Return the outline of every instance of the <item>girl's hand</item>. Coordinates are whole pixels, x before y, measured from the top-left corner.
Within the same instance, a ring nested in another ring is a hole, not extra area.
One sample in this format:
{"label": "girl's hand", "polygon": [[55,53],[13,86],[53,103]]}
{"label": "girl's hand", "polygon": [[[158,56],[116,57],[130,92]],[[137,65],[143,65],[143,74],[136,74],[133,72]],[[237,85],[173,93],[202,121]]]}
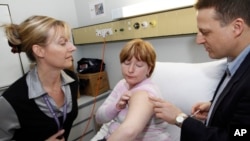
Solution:
{"label": "girl's hand", "polygon": [[119,101],[117,102],[116,107],[118,110],[124,109],[128,103],[129,100],[131,95],[131,92],[126,92],[126,93],[122,95]]}

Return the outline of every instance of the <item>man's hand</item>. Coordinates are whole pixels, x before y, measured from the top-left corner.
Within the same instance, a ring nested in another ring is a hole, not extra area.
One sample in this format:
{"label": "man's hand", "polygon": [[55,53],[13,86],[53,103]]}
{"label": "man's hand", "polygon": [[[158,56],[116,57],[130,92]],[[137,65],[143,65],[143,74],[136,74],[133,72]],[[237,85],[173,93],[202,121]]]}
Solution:
{"label": "man's hand", "polygon": [[196,111],[200,111],[198,112],[194,115],[195,118],[203,121],[207,119],[208,112],[210,108],[211,104],[211,102],[200,102],[196,104],[192,107],[192,113],[193,115]]}
{"label": "man's hand", "polygon": [[176,122],[176,117],[181,113],[183,112],[177,107],[169,102],[166,101],[162,99],[150,96],[149,98],[153,104],[154,106],[154,110],[156,117],[163,119],[165,121],[166,121],[171,124],[175,124]]}

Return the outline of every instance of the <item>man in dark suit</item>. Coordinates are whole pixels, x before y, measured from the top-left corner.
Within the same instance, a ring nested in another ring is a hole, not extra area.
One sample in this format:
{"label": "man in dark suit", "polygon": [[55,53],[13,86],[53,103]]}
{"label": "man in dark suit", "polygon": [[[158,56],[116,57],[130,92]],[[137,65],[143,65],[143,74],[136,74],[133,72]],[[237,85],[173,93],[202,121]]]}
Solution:
{"label": "man in dark suit", "polygon": [[[222,79],[217,88],[213,98],[210,102],[198,103],[192,108],[192,114],[196,113],[195,118],[182,112],[179,108],[168,102],[163,100],[151,97],[150,98],[154,105],[154,109],[156,116],[163,119],[171,124],[175,124],[181,128],[181,141],[217,141],[240,140],[245,140],[244,136],[249,136],[250,132],[250,75],[250,6],[250,0],[198,0],[194,7],[197,9],[197,18],[198,32],[196,42],[199,44],[203,44],[210,57],[214,59],[220,59],[226,57],[228,62],[225,74]],[[200,120],[204,120],[206,122],[201,122]]]}

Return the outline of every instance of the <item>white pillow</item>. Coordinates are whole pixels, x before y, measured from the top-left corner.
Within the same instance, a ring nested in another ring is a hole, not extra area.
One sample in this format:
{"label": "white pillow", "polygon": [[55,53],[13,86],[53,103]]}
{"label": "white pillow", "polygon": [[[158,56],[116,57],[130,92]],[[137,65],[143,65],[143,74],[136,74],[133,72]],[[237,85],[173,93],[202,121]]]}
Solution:
{"label": "white pillow", "polygon": [[[164,99],[174,104],[178,107],[182,109],[184,113],[189,114],[191,113],[191,107],[196,103],[202,101],[209,101],[212,97],[217,86],[221,78],[224,73],[226,66],[226,59],[222,59],[224,60],[219,60],[210,62],[200,63],[187,63],[165,62],[157,62],[154,72],[152,76],[152,80],[159,86],[162,93],[164,97]],[[173,139],[173,140],[178,141],[180,140],[180,129],[173,125],[169,125],[169,132]]]}

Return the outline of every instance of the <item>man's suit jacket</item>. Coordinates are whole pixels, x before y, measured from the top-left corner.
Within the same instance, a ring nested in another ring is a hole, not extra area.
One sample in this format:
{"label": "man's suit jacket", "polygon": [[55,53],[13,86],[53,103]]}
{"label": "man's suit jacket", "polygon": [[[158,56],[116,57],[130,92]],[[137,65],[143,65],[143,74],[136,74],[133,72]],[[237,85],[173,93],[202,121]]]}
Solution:
{"label": "man's suit jacket", "polygon": [[[201,122],[190,117],[189,117],[183,122],[181,132],[181,141],[225,141],[229,140],[229,136],[231,136],[229,131],[234,127],[238,125],[241,126],[250,126],[250,53],[249,53],[236,72],[222,92],[217,101],[211,114],[210,120],[207,127]],[[218,90],[218,86],[217,88],[216,92]]]}

